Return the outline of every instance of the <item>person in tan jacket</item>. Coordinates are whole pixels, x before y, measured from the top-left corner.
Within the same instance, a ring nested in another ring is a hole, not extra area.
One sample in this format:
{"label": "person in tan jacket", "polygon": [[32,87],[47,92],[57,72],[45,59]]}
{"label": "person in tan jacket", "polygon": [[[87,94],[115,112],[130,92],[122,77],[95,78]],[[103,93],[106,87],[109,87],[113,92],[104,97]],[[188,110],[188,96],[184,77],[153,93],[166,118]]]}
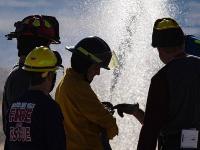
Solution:
{"label": "person in tan jacket", "polygon": [[106,134],[108,139],[112,139],[114,137],[118,134],[118,128],[116,122],[116,120],[108,110],[104,106],[100,101],[97,96],[92,89],[90,85],[93,79],[96,75],[100,75],[100,68],[104,68],[109,69],[108,65],[111,59],[112,54],[109,47],[105,41],[98,37],[88,37],[81,40],[76,46],[72,48],[67,49],[72,52],[71,63],[72,68],[68,68],[65,75],[59,84],[56,90],[56,95],[55,99],[59,104],[61,108],[62,112],[64,116],[64,124],[67,140],[67,150],[89,150],[93,149],[97,150],[110,149],[104,147],[101,140],[102,128]]}

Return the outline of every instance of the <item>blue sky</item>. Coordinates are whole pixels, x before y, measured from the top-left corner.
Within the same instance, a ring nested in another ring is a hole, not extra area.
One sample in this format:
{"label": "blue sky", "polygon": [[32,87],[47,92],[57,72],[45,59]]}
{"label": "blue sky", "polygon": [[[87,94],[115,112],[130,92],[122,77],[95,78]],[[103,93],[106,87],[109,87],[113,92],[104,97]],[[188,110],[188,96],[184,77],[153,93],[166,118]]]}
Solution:
{"label": "blue sky", "polygon": [[[180,11],[180,15],[179,13],[176,17],[179,21],[180,24],[184,27],[184,31],[188,33],[194,34],[198,36],[200,36],[200,1],[198,0],[182,0],[182,1],[178,3],[178,4]],[[178,1],[180,0],[175,0]]]}
{"label": "blue sky", "polygon": [[60,49],[60,51],[64,51],[64,45],[70,45],[75,44],[80,38],[85,36],[92,35],[92,31],[84,27],[79,24],[77,24],[77,20],[80,20],[80,17],[84,18],[84,15],[88,15],[86,14],[89,13],[91,6],[94,7],[98,4],[98,0],[97,1],[93,0],[92,3],[90,1],[68,0],[11,0],[0,0],[0,51],[1,53],[0,58],[1,64],[0,62],[0,67],[12,67],[16,63],[18,59],[17,57],[16,40],[9,41],[3,36],[8,33],[15,30],[13,25],[15,21],[21,20],[25,17],[29,15],[36,14],[51,15],[56,17],[60,23],[60,35],[62,43],[63,44],[54,46],[56,49]]}
{"label": "blue sky", "polygon": [[[7,41],[4,35],[14,30],[13,24],[17,21],[22,19],[28,15],[35,14],[39,14],[52,15],[56,17],[60,23],[60,33],[62,44],[55,46],[55,49],[59,49],[60,53],[64,53],[64,45],[72,45],[76,43],[81,38],[85,36],[91,35],[98,32],[94,29],[96,24],[90,23],[99,21],[99,19],[97,14],[100,13],[99,7],[105,4],[104,3],[115,0],[106,0],[108,1],[100,0],[38,0],[0,0],[0,53],[1,51],[0,58],[0,67],[11,67],[18,61],[17,55],[16,42],[15,40]],[[168,9],[172,12],[176,12],[174,16],[183,28],[186,34],[191,34],[200,35],[200,0],[172,0],[168,2]],[[101,15],[101,20],[103,23],[104,19]],[[90,24],[86,24],[89,20]],[[63,55],[69,55],[67,53]]]}

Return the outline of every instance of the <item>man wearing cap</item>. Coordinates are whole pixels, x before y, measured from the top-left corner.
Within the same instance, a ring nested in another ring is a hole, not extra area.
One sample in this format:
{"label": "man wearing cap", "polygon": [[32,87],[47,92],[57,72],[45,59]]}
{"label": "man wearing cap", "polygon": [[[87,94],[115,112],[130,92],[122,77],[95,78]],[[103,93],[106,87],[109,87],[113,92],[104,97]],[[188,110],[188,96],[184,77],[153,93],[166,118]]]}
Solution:
{"label": "man wearing cap", "polygon": [[140,134],[138,146],[137,150],[155,150],[156,148],[157,138],[158,140],[158,145],[159,149],[166,150],[176,150],[185,149],[189,150],[194,149],[199,149],[199,139],[198,137],[200,125],[200,68],[200,58],[192,56],[187,56],[184,51],[185,45],[184,34],[181,28],[176,21],[170,18],[157,19],[154,25],[152,39],[152,46],[157,48],[161,61],[166,64],[165,66],[156,73],[151,80],[147,101],[144,122]]}
{"label": "man wearing cap", "polygon": [[36,15],[26,16],[22,21],[19,21],[14,24],[15,28],[16,28],[14,32],[9,33],[9,34],[5,36],[9,39],[7,40],[11,40],[14,38],[18,39],[17,40],[17,45],[19,60],[19,62],[17,66],[15,66],[13,70],[8,77],[4,87],[3,98],[2,107],[3,127],[5,133],[6,119],[6,114],[11,102],[15,99],[20,96],[29,88],[30,84],[30,77],[26,75],[25,71],[22,68],[25,58],[31,50],[32,50],[37,46],[45,46],[49,47],[50,44],[58,44],[60,43],[59,38],[60,40],[59,33],[59,26],[58,22],[56,18],[52,16]]}
{"label": "man wearing cap", "polygon": [[57,56],[54,51],[50,50],[48,47],[40,46],[32,50],[28,55],[25,60],[24,66],[23,68],[25,72],[30,78],[30,86],[28,90],[18,98],[14,99],[10,102],[10,106],[7,112],[6,118],[7,122],[6,127],[6,135],[5,150],[66,150],[66,141],[64,129],[63,124],[63,117],[60,109],[58,104],[53,100],[49,94],[52,90],[55,84],[56,75],[56,71],[61,64]]}
{"label": "man wearing cap", "polygon": [[102,130],[104,130],[108,138],[111,139],[118,134],[118,128],[116,122],[116,120],[108,110],[106,110],[92,89],[90,85],[93,79],[96,75],[100,75],[100,68],[110,69],[108,66],[111,59],[112,54],[109,47],[105,41],[98,37],[87,37],[78,42],[75,47],[67,49],[72,52],[71,63],[71,68],[67,69],[65,75],[59,84],[56,90],[56,100],[60,105],[62,112],[64,116],[64,125],[67,136],[67,150],[93,150],[91,149],[99,150],[108,149],[103,146],[101,138]]}

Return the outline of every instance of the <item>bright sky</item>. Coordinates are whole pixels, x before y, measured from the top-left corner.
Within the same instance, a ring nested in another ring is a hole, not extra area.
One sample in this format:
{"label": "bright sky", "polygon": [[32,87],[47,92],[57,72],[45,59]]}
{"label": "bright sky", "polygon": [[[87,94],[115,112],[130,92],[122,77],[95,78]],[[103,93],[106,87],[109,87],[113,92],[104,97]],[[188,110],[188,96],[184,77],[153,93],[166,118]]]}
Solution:
{"label": "bright sky", "polygon": [[[60,33],[62,44],[54,47],[63,53],[64,53],[64,45],[72,45],[85,36],[92,35],[94,32],[95,25],[91,24],[91,18],[95,23],[98,19],[99,16],[95,15],[98,10],[100,4],[102,0],[0,0],[0,53],[1,51],[0,58],[0,67],[10,67],[17,62],[18,58],[17,57],[16,40],[7,41],[4,35],[14,30],[14,22],[21,20],[25,17],[32,14],[37,14],[52,15],[56,17],[60,23]],[[177,8],[172,5],[171,9],[177,9],[177,14],[176,18],[187,34],[194,34],[200,36],[200,0],[171,0],[172,3],[176,3]],[[90,21],[90,24],[88,27],[87,21]],[[114,1],[115,0],[109,0],[105,2]],[[101,17],[103,23],[104,18]]]}
{"label": "bright sky", "polygon": [[[157,2],[158,1],[168,2],[168,9],[172,12],[176,12],[175,15],[168,14],[171,16],[175,16],[175,18],[182,27],[186,34],[194,34],[200,38],[200,0],[0,0],[0,71],[2,67],[11,70],[14,65],[18,61],[16,44],[16,40],[9,41],[3,36],[14,30],[14,22],[21,20],[25,17],[34,14],[53,15],[58,19],[60,26],[60,30],[61,44],[51,47],[59,51],[62,55],[64,65],[69,65],[69,57],[70,53],[65,51],[64,48],[67,45],[73,45],[83,38],[90,35],[96,35],[101,37],[107,41],[112,49],[114,44],[118,40],[113,40],[121,37],[119,29],[117,24],[128,20],[117,16],[123,13],[121,7],[123,6],[123,2],[148,2],[151,6],[151,1]],[[146,80],[150,76],[149,71],[145,78],[142,70],[133,68],[132,71],[126,71],[127,75],[121,78],[124,83],[119,82],[119,90],[116,88],[116,94],[120,96],[120,100],[129,100],[130,97],[143,98],[145,94]],[[108,95],[104,94],[111,90],[109,85],[104,88],[99,88],[98,93],[105,99],[110,96],[110,92]],[[97,81],[99,87],[107,85],[107,78],[104,76]],[[132,76],[131,80],[127,80],[126,76],[131,75]],[[119,9],[111,5],[118,3]],[[135,15],[127,18],[130,19],[134,19]],[[0,81],[6,78],[3,74]],[[135,78],[136,75],[145,79]],[[101,12],[105,5],[105,12]],[[118,28],[113,28],[113,24]],[[131,27],[127,28],[124,28],[125,31]],[[150,12],[147,16],[151,16]],[[146,35],[144,31],[144,39]],[[128,3],[124,6],[130,5]],[[127,126],[132,124],[128,123]],[[146,69],[144,66],[142,69]],[[136,82],[132,81],[136,79]],[[154,10],[154,5],[152,6]],[[130,135],[132,139],[132,135]]]}

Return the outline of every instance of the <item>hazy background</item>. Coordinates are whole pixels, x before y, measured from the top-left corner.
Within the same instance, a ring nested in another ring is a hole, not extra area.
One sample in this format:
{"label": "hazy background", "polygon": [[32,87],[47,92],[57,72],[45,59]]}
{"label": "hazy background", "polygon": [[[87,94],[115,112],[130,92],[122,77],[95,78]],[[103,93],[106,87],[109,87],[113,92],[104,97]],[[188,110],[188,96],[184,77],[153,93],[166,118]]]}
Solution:
{"label": "hazy background", "polygon": [[[133,1],[127,0],[0,0],[0,73],[0,98],[2,98],[2,91],[5,79],[8,73],[17,62],[18,59],[16,45],[16,40],[9,41],[3,36],[14,30],[14,22],[21,20],[28,15],[37,14],[52,15],[56,17],[60,24],[60,30],[61,44],[52,46],[55,49],[59,51],[62,55],[65,67],[69,67],[69,59],[70,53],[64,50],[64,46],[76,44],[80,39],[90,35],[96,35],[101,37],[107,41],[111,48],[119,52],[120,47],[128,48],[127,44],[133,45],[138,42],[132,35],[132,30],[140,30],[134,22],[136,17],[133,14],[141,15],[141,13],[147,13],[142,11],[138,13],[133,11],[141,10],[137,6],[142,6],[148,2],[148,6],[152,8],[152,13],[158,13],[154,9],[158,8],[155,5],[157,1],[158,5],[166,9],[159,9],[159,15],[155,14],[150,14],[151,18],[145,18],[141,22],[140,27],[146,28],[145,20],[149,23],[151,27],[157,16],[167,17],[170,16],[175,18],[183,28],[184,32],[187,34],[193,34],[200,37],[200,0],[131,0]],[[150,78],[153,74],[160,66],[159,65],[154,67],[153,71],[147,76],[145,73],[141,78],[132,78],[132,81],[136,82],[135,84],[142,82],[141,79],[148,83]],[[107,100],[108,98],[103,90],[97,87],[97,85],[101,85],[99,81],[96,81],[94,87],[98,94]],[[131,90],[135,92],[138,97],[138,93],[142,95],[144,100],[146,97],[148,87],[145,83],[145,92],[138,91],[134,89]],[[145,62],[150,66],[154,66],[159,61],[157,57],[154,64],[154,58],[150,59],[146,59]],[[145,40],[145,36],[142,37],[147,44],[146,50],[150,48],[150,35],[147,31],[147,43]],[[1,124],[0,125],[0,142],[3,143],[3,138]],[[142,103],[143,108],[145,108],[145,100]],[[127,77],[128,79],[130,75],[128,72]],[[149,70],[147,65],[145,69]],[[120,93],[117,89],[115,92]],[[132,50],[136,52],[136,49]],[[140,57],[143,57],[142,53]],[[145,25],[142,27],[141,24]],[[136,134],[138,135],[139,130]],[[144,4],[141,2],[144,1]]]}
{"label": "hazy background", "polygon": [[[102,16],[101,10],[99,10],[101,6],[118,0],[109,0],[105,1],[101,0],[41,0],[0,0],[0,62],[1,60],[0,67],[10,68],[16,63],[17,57],[16,42],[15,40],[7,41],[4,35],[14,30],[13,24],[17,21],[22,19],[28,15],[35,14],[40,14],[51,15],[55,16],[58,20],[60,24],[60,35],[62,44],[54,46],[55,48],[62,52],[64,51],[64,45],[72,45],[82,38],[89,35],[97,34],[98,31],[100,36],[102,34],[98,30],[99,26],[99,22],[109,21],[107,17]],[[186,33],[200,35],[200,0],[170,0],[172,1],[163,0],[163,2],[171,3],[167,6],[172,10],[169,11],[176,11],[175,17],[180,24],[183,28]],[[105,27],[103,32],[108,32],[113,29],[109,27]],[[107,36],[103,37],[106,41],[110,41]],[[110,46],[113,47],[114,43],[109,43]],[[109,14],[109,8],[106,8]],[[113,17],[118,17],[113,14]],[[115,11],[120,11],[119,9]],[[126,0],[123,1],[126,3]]]}

